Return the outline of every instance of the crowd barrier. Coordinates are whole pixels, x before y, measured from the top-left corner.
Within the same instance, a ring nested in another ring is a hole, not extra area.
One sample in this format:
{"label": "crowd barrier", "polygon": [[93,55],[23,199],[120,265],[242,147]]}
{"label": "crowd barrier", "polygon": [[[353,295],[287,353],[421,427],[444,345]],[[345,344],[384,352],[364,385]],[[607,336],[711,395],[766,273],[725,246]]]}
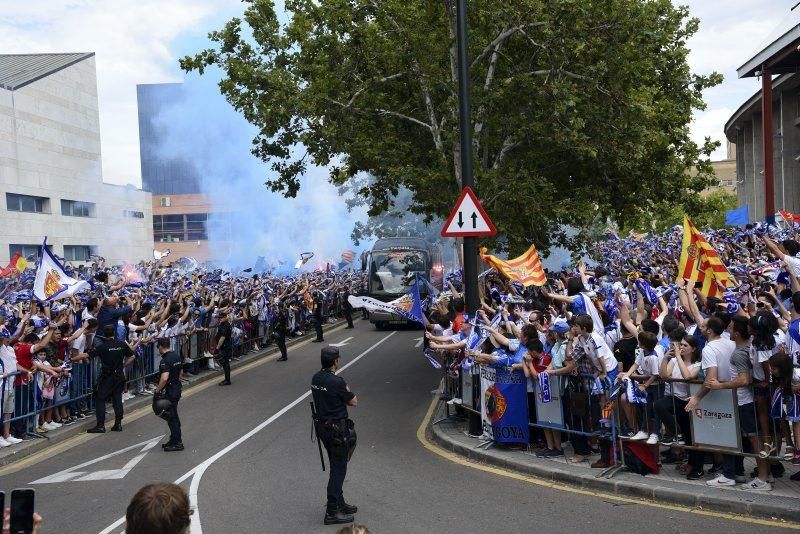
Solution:
{"label": "crowd barrier", "polygon": [[[2,380],[0,404],[3,408],[3,423],[10,423],[18,436],[22,434],[37,438],[47,438],[46,434],[35,431],[43,423],[89,413],[95,409],[94,388],[101,369],[100,363],[95,356],[88,360],[71,362],[71,367],[68,372],[53,376],[44,371],[29,373],[16,371],[5,375]],[[169,337],[172,349],[180,355],[184,364],[184,371],[195,374],[201,370],[214,366],[211,354],[216,336],[216,328],[196,330],[190,334]],[[135,361],[125,369],[126,382],[125,391],[132,394],[142,394],[158,382],[160,355],[153,342],[137,347]],[[272,333],[268,324],[255,324],[247,336],[243,331],[238,339],[234,337],[230,356],[235,359],[257,348],[269,345]]]}
{"label": "crowd barrier", "polygon": [[[549,376],[549,395],[542,395],[542,384],[536,380],[531,381],[534,391],[529,393],[527,409],[529,428],[551,433],[542,437],[562,443],[570,441],[576,454],[587,456],[600,450],[601,456],[608,464],[596,476],[610,478],[626,465],[626,448],[632,441],[628,432],[642,431],[659,435],[659,442],[650,446],[644,439],[635,441],[651,449],[654,463],[660,463],[660,447],[670,447],[676,454],[696,452],[704,455],[711,454],[715,465],[721,465],[721,455],[767,459],[772,468],[789,459],[779,456],[781,441],[792,443],[791,425],[770,416],[773,390],[747,386],[754,399],[753,409],[746,408],[741,414],[735,389],[715,389],[708,392],[695,409],[689,412],[685,410],[686,403],[676,396],[665,393],[666,384],[686,383],[692,396],[702,387],[703,380],[658,379],[647,389],[653,403],[633,403],[628,401],[624,383],[600,385],[592,373],[583,373],[577,376]],[[482,405],[491,397],[483,387],[478,364],[467,370],[459,366],[460,355],[443,354],[441,396],[442,401],[460,400],[445,404],[444,416],[432,424],[452,418],[454,410],[471,414],[469,435],[479,439],[477,447],[490,448],[495,442],[487,433],[486,407],[479,427],[474,419],[482,416]],[[623,406],[628,403],[627,414]],[[744,434],[754,434],[750,439]]]}
{"label": "crowd barrier", "polygon": [[[52,377],[42,371],[31,374],[16,371],[2,377],[0,405],[3,409],[2,423],[10,423],[16,435],[26,435],[34,438],[49,439],[45,433],[35,432],[42,423],[62,419],[79,414],[91,414],[95,408],[94,388],[102,366],[96,358],[92,357],[88,360],[72,362],[70,371],[64,376]],[[169,337],[172,349],[180,355],[184,364],[184,371],[195,374],[201,370],[214,367],[212,354],[217,336],[217,327],[195,329],[192,333]],[[160,354],[152,342],[137,348],[135,361],[125,369],[126,380],[125,391],[134,394],[144,394],[158,382]],[[272,342],[273,334],[270,323],[258,321],[236,321],[230,356],[235,360],[253,350],[267,346]],[[327,322],[343,313],[342,303],[337,297],[327,298],[322,321]],[[291,325],[298,330],[308,330],[313,319],[312,314],[300,312]]]}

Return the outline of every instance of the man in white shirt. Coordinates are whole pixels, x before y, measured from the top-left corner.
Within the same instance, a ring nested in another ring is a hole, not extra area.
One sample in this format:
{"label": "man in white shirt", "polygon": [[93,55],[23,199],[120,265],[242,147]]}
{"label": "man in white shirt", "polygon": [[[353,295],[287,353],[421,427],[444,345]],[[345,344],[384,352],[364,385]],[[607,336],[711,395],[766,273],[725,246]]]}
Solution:
{"label": "man in white shirt", "polygon": [[[701,366],[705,374],[706,382],[700,389],[697,394],[689,398],[685,411],[691,414],[700,403],[702,399],[710,390],[709,384],[713,381],[726,382],[731,380],[730,363],[731,356],[736,348],[736,343],[729,339],[725,339],[721,336],[725,331],[725,325],[719,317],[711,316],[706,319],[705,323],[701,326],[703,334],[707,342],[702,352]],[[698,452],[690,451],[689,460],[692,470],[686,477],[690,480],[697,480],[703,475],[702,458],[697,461]]]}
{"label": "man in white shirt", "polygon": [[[754,396],[750,386],[752,382],[752,364],[750,358],[750,342],[749,319],[744,316],[734,316],[729,326],[730,337],[735,344],[735,349],[731,355],[728,370],[730,380],[723,382],[717,379],[707,380],[705,385],[711,389],[735,389],[739,414],[740,429],[744,438],[750,440],[753,450],[758,450],[760,446]],[[706,484],[712,487],[734,486],[738,478],[743,478],[744,474],[743,457],[725,454],[723,458],[723,473]],[[770,491],[772,487],[768,480],[769,468],[766,459],[758,457],[757,461],[758,467],[758,476],[741,487],[755,491]]]}

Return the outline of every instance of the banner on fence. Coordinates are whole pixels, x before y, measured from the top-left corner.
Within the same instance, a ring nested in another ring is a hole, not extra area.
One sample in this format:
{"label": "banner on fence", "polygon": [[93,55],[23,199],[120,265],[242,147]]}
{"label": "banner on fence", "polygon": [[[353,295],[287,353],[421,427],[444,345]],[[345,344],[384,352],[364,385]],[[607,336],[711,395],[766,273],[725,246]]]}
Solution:
{"label": "banner on fence", "polygon": [[[691,414],[692,436],[695,445],[722,448],[740,451],[742,446],[739,420],[738,405],[734,389],[710,390],[703,398]],[[690,384],[690,394],[695,396],[703,385],[697,384]]]}
{"label": "banner on fence", "polygon": [[480,370],[481,388],[481,413],[484,435],[499,443],[527,443],[529,435],[528,422],[526,378],[522,372],[481,366]]}
{"label": "banner on fence", "polygon": [[[564,420],[560,381],[560,376],[546,376],[547,383],[543,377],[547,374],[542,373],[539,380],[533,381],[535,389],[535,402],[537,419],[537,423],[543,426],[547,426],[560,429],[564,427]],[[549,402],[543,391],[543,386],[549,386]]]}

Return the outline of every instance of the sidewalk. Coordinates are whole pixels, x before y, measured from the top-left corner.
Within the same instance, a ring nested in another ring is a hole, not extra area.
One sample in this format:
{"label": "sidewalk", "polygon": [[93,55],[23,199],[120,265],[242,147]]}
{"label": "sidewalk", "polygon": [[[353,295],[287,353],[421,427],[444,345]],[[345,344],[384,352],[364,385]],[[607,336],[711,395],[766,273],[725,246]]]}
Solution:
{"label": "sidewalk", "polygon": [[[477,447],[480,441],[467,435],[467,421],[451,418],[434,425],[429,422],[428,431],[434,442],[446,449],[472,460],[531,475],[549,481],[562,483],[581,488],[629,497],[641,498],[662,503],[689,506],[695,508],[755,517],[800,522],[800,482],[789,481],[789,476],[798,469],[784,462],[787,469],[783,477],[776,479],[771,492],[755,492],[731,488],[718,489],[708,487],[705,482],[713,477],[707,476],[698,481],[689,481],[676,470],[676,465],[663,465],[659,475],[642,476],[623,469],[610,479],[600,476],[603,470],[590,468],[589,464],[600,457],[596,454],[587,462],[576,464],[568,461],[572,456],[572,448],[568,443],[564,443],[565,457],[554,459],[539,458],[526,450],[509,450],[497,445],[486,450]],[[445,416],[444,403],[439,403],[430,421],[435,421]],[[745,462],[745,468],[748,475],[755,465],[754,459],[748,458]]]}
{"label": "sidewalk", "polygon": [[[47,433],[45,438],[40,439],[34,438],[12,446],[0,449],[0,467],[12,464],[82,433],[96,425],[94,415],[73,424]],[[272,343],[262,349],[242,355],[239,360],[231,360],[231,369],[233,370],[260,359],[279,355],[279,349]],[[202,370],[197,375],[185,374],[184,378],[189,382],[183,386],[185,391],[211,380],[219,378],[222,374],[221,367],[214,370]],[[124,403],[124,414],[131,414],[136,410],[151,404],[153,397],[149,395],[140,395]],[[287,349],[303,341],[314,338],[313,328],[311,333],[307,333],[300,337],[292,338],[287,338]],[[327,323],[323,325],[323,331],[327,332],[344,324],[345,320],[338,320],[334,323]],[[112,413],[110,403],[106,403],[107,413]],[[360,319],[354,318],[354,322]]]}

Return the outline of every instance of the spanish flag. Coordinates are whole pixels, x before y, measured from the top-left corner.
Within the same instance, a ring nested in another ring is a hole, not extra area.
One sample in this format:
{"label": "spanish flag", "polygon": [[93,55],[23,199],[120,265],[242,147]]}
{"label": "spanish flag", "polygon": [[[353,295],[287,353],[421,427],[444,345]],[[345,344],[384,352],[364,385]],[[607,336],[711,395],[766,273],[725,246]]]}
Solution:
{"label": "spanish flag", "polygon": [[509,260],[504,260],[487,254],[487,248],[481,248],[480,253],[481,259],[486,263],[511,280],[519,282],[525,287],[533,285],[538,286],[544,286],[546,282],[546,276],[536,249],[534,245],[531,245],[527,252],[516,258]]}
{"label": "spanish flag", "polygon": [[687,217],[684,217],[684,230],[682,250],[680,260],[679,271],[681,278],[702,283],[701,294],[706,297],[721,295],[726,288],[734,285],[729,272],[720,259],[717,252]]}
{"label": "spanish flag", "polygon": [[6,268],[0,269],[0,277],[15,276],[21,273],[27,268],[28,264],[24,257],[18,252],[14,254]]}

